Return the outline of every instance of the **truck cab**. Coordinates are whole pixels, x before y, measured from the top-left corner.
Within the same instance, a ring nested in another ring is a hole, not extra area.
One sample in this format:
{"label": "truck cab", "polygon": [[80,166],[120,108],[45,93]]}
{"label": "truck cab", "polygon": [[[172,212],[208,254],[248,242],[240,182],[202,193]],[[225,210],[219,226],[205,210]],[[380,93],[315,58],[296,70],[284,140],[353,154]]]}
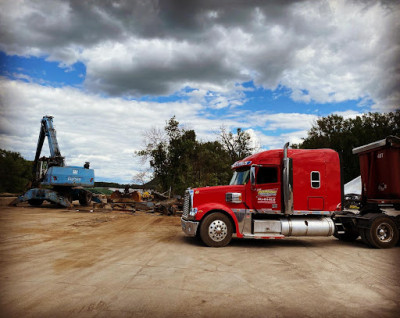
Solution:
{"label": "truck cab", "polygon": [[342,199],[342,191],[339,156],[336,152],[330,149],[307,150],[299,149],[288,149],[288,142],[283,149],[265,151],[248,157],[233,164],[233,176],[229,185],[223,186],[188,189],[185,194],[184,207],[181,223],[184,233],[189,236],[199,236],[206,245],[216,247],[228,245],[232,237],[243,238],[281,239],[287,236],[329,236],[335,233],[335,225],[331,217],[334,212],[340,210]]}

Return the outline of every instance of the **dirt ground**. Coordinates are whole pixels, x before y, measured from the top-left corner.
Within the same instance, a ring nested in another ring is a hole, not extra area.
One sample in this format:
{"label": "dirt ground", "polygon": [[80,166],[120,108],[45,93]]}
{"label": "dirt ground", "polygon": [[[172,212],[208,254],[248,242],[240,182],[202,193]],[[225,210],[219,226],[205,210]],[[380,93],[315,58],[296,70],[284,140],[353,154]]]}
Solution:
{"label": "dirt ground", "polygon": [[50,208],[12,207],[0,206],[0,311],[2,317],[377,317],[400,317],[400,247],[387,250],[369,249],[360,242],[344,243],[333,238],[289,238],[277,241],[253,240],[235,240],[227,247],[218,249],[205,247],[194,239],[185,237],[181,231],[179,218],[144,213],[94,212]]}

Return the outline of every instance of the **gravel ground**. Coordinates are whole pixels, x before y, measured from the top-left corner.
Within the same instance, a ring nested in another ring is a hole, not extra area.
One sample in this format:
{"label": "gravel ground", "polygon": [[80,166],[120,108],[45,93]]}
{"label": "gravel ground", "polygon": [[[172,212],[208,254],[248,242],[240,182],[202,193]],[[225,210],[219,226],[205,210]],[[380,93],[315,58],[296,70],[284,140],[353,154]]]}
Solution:
{"label": "gravel ground", "polygon": [[50,208],[10,207],[1,206],[0,211],[0,311],[2,317],[400,317],[400,247],[387,250],[368,249],[359,240],[353,243],[345,243],[332,238],[290,238],[276,241],[235,239],[225,248],[207,248],[195,239],[185,237],[181,231],[179,218],[162,216],[140,212],[134,214],[109,212],[92,212]]}

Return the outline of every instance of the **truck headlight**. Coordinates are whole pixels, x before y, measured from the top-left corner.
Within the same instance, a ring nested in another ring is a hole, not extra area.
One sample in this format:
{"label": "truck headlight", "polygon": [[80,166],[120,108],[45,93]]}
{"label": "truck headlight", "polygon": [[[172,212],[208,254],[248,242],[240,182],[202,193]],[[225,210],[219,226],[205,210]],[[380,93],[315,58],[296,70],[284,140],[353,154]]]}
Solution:
{"label": "truck headlight", "polygon": [[242,193],[226,193],[226,202],[235,203],[242,203]]}
{"label": "truck headlight", "polygon": [[194,217],[197,213],[198,209],[196,208],[192,208],[189,213],[189,216]]}

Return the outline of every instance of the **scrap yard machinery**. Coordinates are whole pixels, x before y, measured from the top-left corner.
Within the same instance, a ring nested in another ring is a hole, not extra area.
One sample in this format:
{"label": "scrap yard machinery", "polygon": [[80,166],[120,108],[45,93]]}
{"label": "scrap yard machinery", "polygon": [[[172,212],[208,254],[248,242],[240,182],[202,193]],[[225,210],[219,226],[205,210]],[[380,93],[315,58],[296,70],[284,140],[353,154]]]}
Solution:
{"label": "scrap yard machinery", "polygon": [[[33,206],[40,206],[45,200],[66,207],[72,207],[72,200],[79,200],[81,205],[88,205],[93,200],[98,201],[92,197],[92,193],[83,187],[94,187],[94,170],[89,168],[89,162],[86,162],[83,167],[73,166],[66,166],[60,151],[56,136],[56,131],[53,125],[53,116],[44,116],[41,121],[41,126],[40,131],[33,168],[33,174],[32,185],[29,190],[17,198],[13,203],[15,205],[18,203],[26,201]],[[50,153],[50,157],[40,157],[44,141],[47,135]]]}

